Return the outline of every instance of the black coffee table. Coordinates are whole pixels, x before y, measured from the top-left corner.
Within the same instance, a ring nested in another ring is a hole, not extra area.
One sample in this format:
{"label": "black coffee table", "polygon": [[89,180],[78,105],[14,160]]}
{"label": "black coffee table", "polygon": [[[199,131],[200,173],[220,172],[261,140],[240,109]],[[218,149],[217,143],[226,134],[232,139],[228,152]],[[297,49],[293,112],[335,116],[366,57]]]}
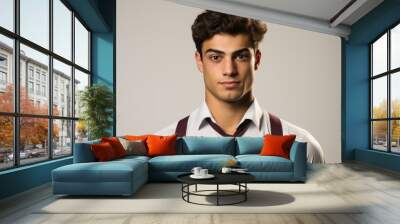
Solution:
{"label": "black coffee table", "polygon": [[[238,204],[247,200],[247,193],[249,190],[246,184],[255,180],[255,177],[253,175],[246,173],[227,173],[229,174],[215,173],[213,174],[215,177],[211,179],[194,179],[190,177],[191,173],[186,174],[178,175],[177,180],[183,184],[181,189],[182,193],[182,199],[187,202],[190,203],[202,205],[214,205],[216,204],[207,204],[197,203],[189,200],[191,195],[209,197],[216,197],[217,206]],[[221,197],[228,197],[232,196],[241,196],[239,200],[229,203],[221,203],[220,201]],[[216,190],[198,190],[196,185],[216,185]],[[226,190],[220,189],[220,185],[237,185],[239,189],[235,190]],[[190,186],[195,185],[195,191],[190,191]],[[214,192],[217,194],[204,194],[209,192]]]}

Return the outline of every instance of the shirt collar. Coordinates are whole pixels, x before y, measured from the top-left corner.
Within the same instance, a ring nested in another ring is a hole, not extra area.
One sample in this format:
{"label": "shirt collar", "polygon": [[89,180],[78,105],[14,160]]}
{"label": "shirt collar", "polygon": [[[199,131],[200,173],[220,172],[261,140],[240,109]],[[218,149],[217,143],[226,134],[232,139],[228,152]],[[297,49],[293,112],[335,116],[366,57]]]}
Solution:
{"label": "shirt collar", "polygon": [[[252,121],[256,126],[259,130],[260,129],[263,112],[261,108],[256,99],[255,98],[252,104],[251,104],[245,113],[238,125],[238,127],[241,123],[247,119]],[[206,122],[205,118],[210,118],[215,124],[216,122],[213,117],[209,110],[208,106],[204,100],[203,102],[199,108],[198,114],[195,120],[194,126],[198,129],[200,129]]]}

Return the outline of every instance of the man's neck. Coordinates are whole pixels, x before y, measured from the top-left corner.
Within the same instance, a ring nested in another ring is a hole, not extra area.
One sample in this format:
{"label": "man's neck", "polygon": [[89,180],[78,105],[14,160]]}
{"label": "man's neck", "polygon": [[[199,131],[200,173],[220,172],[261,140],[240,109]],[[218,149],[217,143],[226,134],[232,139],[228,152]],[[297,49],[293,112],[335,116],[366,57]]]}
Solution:
{"label": "man's neck", "polygon": [[242,97],[244,98],[237,102],[225,102],[218,99],[212,96],[206,96],[206,103],[208,107],[210,112],[218,125],[228,134],[233,135],[239,123],[250,106],[254,100],[252,93],[247,94],[249,95]]}

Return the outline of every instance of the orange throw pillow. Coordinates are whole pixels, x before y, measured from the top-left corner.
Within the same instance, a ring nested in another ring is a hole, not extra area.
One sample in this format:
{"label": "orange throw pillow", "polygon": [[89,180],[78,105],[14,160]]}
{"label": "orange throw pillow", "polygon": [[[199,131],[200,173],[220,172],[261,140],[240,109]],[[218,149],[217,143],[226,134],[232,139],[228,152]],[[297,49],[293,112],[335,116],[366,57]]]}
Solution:
{"label": "orange throw pillow", "polygon": [[124,138],[131,141],[135,141],[140,140],[144,142],[145,142],[149,135],[143,135],[139,136],[131,135],[125,135]]}
{"label": "orange throw pillow", "polygon": [[176,153],[176,148],[175,148],[177,136],[176,135],[168,136],[164,136],[150,135],[147,137],[148,155],[148,156],[155,157],[153,156],[170,155],[175,155]]}
{"label": "orange throw pillow", "polygon": [[282,136],[278,135],[265,135],[264,138],[264,142],[263,147],[261,150],[260,155],[265,156],[278,156],[283,157],[287,159],[290,159],[290,149],[294,141],[295,141],[296,135],[286,135]]}
{"label": "orange throw pillow", "polygon": [[126,151],[123,146],[120,142],[118,138],[116,137],[103,137],[101,140],[101,142],[107,142],[111,145],[114,150],[115,154],[116,154],[117,158],[125,157],[126,155]]}
{"label": "orange throw pillow", "polygon": [[91,145],[91,149],[96,159],[96,160],[101,162],[103,161],[107,161],[112,160],[117,158],[117,157],[113,148],[111,144],[107,142],[103,142],[98,144],[93,144]]}

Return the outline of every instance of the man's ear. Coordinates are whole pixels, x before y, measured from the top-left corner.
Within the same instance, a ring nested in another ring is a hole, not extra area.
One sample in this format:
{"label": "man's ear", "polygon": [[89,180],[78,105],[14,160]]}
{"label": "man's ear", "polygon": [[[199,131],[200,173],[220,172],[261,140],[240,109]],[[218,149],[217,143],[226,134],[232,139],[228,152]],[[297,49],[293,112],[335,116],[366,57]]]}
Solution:
{"label": "man's ear", "polygon": [[255,70],[257,70],[260,65],[261,59],[261,52],[258,50],[256,50],[255,55]]}
{"label": "man's ear", "polygon": [[203,63],[202,58],[199,52],[197,50],[195,53],[195,58],[197,67],[200,72],[203,73]]}

